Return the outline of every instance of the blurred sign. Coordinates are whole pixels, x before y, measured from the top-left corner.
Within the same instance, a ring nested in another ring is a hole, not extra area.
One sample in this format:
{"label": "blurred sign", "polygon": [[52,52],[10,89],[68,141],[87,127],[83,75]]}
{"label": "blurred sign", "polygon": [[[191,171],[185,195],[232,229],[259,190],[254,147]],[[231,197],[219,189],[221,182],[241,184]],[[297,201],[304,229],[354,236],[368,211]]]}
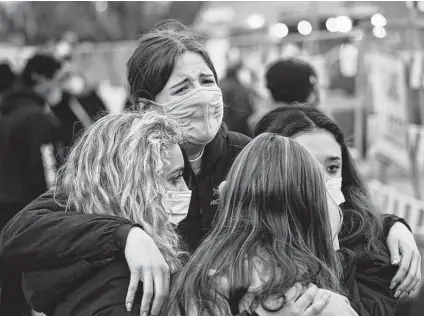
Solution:
{"label": "blurred sign", "polygon": [[405,66],[401,58],[388,53],[376,50],[371,52],[371,78],[373,103],[378,116],[379,131],[375,149],[378,153],[401,167],[408,169],[410,164],[407,145],[408,141],[407,131],[408,125],[407,92],[405,73]]}

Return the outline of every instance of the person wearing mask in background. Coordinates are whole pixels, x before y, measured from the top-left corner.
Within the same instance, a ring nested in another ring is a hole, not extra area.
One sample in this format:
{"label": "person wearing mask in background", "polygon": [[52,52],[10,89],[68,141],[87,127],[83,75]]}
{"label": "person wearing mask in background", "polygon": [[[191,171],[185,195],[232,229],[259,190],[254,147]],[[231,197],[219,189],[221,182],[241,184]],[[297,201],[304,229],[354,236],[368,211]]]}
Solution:
{"label": "person wearing mask in background", "polygon": [[[276,315],[290,315],[287,310],[296,298],[284,298],[284,293],[294,286],[298,288],[298,295],[303,284],[308,294],[328,295],[330,302],[319,315],[324,316],[358,316],[343,293],[343,286],[340,278],[342,270],[336,254],[338,223],[330,224],[330,211],[339,216],[338,207],[327,192],[322,171],[316,159],[297,142],[276,134],[266,133],[255,138],[239,154],[230,170],[226,180],[220,187],[220,205],[211,233],[199,247],[172,283],[172,289],[168,304],[164,308],[165,315],[173,316],[182,315],[198,316],[233,315],[243,312],[259,316]],[[311,310],[306,309],[304,314],[309,314]]]}
{"label": "person wearing mask in background", "polygon": [[[46,55],[36,54],[27,61],[20,79],[2,99],[0,111],[0,230],[28,203],[54,185],[57,166],[56,157],[60,149],[60,126],[58,121],[48,110],[48,104],[56,102],[60,97],[59,79],[61,72],[61,64],[53,58]],[[22,295],[20,288],[20,273],[11,265],[6,264],[2,270],[3,277],[2,284],[3,289],[0,307],[0,314],[14,316],[29,313],[29,309]],[[3,265],[3,258],[0,258]]]}
{"label": "person wearing mask in background", "polygon": [[[186,127],[184,147],[190,161],[184,171],[184,179],[193,193],[187,218],[179,224],[179,231],[190,253],[196,249],[210,229],[217,210],[219,194],[218,188],[239,152],[246,146],[251,139],[239,133],[229,132],[226,126],[222,124],[223,106],[222,94],[217,85],[217,76],[210,58],[198,36],[187,31],[172,30],[162,27],[144,35],[127,64],[128,70],[127,76],[134,110],[166,110],[168,114]],[[131,279],[126,302],[130,310],[139,280],[143,280],[144,289],[141,312],[148,312],[154,294],[151,315],[157,315],[169,287],[169,268],[154,241],[141,228],[133,227],[131,222],[124,223],[113,218],[97,215],[78,214],[74,212],[65,213],[63,208],[56,204],[52,194],[46,194],[34,201],[9,223],[0,236],[0,250],[5,259],[23,272],[46,269],[82,259],[93,258],[97,260],[109,260],[117,255],[125,255],[131,274]],[[416,246],[410,235],[398,235],[394,230],[390,244],[410,251],[405,260],[409,263]],[[386,222],[387,231],[392,231],[393,222]],[[310,305],[314,297],[310,297],[305,304]],[[298,304],[294,304],[293,309],[301,310]],[[62,243],[55,243],[59,235]]]}
{"label": "person wearing mask in background", "polygon": [[293,103],[308,104],[309,106],[316,107],[319,105],[320,98],[318,86],[318,77],[314,68],[308,63],[296,58],[288,58],[286,59],[279,60],[270,65],[266,73],[266,85],[275,103],[275,107],[293,104]]}
{"label": "person wearing mask in background", "polygon": [[52,106],[51,109],[61,123],[62,132],[63,146],[68,150],[73,144],[75,138],[79,135],[95,121],[107,112],[105,104],[98,95],[96,91],[93,87],[89,86],[85,78],[72,72],[67,72],[62,78],[61,82],[62,94],[61,100]]}
{"label": "person wearing mask in background", "polygon": [[245,70],[241,62],[229,65],[226,76],[220,81],[219,86],[221,88],[224,105],[224,121],[230,131],[238,132],[248,136],[252,136],[252,131],[249,125],[249,117],[254,113],[253,96],[253,92],[244,82],[243,84],[240,77]]}
{"label": "person wearing mask in background", "polygon": [[349,291],[349,299],[359,315],[382,316],[395,315],[397,304],[397,299],[408,296],[418,285],[421,278],[421,257],[412,235],[405,223],[396,222],[392,229],[397,226],[397,233],[411,239],[412,250],[401,247],[392,248],[393,232],[387,230],[387,223],[400,220],[390,215],[381,215],[372,203],[370,195],[352,159],[339,126],[319,110],[310,107],[288,106],[276,109],[265,115],[257,125],[255,135],[260,135],[264,133],[274,133],[294,139],[306,148],[316,157],[325,173],[325,179],[331,188],[339,191],[338,203],[342,211],[342,226],[339,234],[340,248],[339,254],[342,259],[346,287]]}

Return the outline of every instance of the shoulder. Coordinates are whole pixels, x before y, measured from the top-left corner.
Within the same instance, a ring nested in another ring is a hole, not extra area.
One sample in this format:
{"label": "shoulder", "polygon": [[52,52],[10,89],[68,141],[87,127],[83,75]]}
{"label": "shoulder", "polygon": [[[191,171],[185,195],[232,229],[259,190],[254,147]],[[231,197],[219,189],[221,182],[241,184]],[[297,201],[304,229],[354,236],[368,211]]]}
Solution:
{"label": "shoulder", "polygon": [[237,132],[229,131],[228,130],[227,137],[227,142],[228,146],[232,146],[235,147],[240,148],[240,152],[252,139],[251,138],[243,134]]}
{"label": "shoulder", "polygon": [[234,160],[237,156],[247,145],[251,140],[251,138],[240,133],[229,131],[228,130],[227,139],[227,143],[229,155],[230,160]]}

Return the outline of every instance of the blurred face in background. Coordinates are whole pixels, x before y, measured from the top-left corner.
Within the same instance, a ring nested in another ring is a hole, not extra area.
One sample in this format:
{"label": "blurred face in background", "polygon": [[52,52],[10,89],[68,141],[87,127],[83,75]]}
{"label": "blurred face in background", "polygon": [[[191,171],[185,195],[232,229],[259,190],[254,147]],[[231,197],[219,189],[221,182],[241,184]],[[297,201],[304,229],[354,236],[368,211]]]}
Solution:
{"label": "blurred face in background", "polygon": [[36,85],[34,86],[34,90],[45,99],[47,103],[51,106],[55,106],[61,101],[62,97],[62,90],[61,81],[64,74],[62,68],[54,74],[52,78],[47,77],[35,74],[33,77],[36,81]]}

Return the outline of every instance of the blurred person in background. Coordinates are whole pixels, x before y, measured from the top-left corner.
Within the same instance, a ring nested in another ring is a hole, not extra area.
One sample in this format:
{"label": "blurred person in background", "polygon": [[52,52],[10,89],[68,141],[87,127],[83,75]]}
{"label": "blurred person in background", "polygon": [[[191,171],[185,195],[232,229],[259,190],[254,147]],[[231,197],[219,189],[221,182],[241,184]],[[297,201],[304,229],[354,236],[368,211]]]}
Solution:
{"label": "blurred person in background", "polygon": [[275,107],[298,103],[302,104],[306,103],[310,106],[317,107],[319,103],[320,99],[318,84],[318,77],[314,68],[308,63],[296,58],[288,58],[286,59],[279,60],[270,65],[266,73],[266,85],[275,103]]}
{"label": "blurred person in background", "polygon": [[9,63],[7,62],[1,62],[0,65],[0,105],[2,101],[2,98],[8,93],[9,93],[16,80],[16,76],[12,69],[11,68]]}
{"label": "blurred person in background", "polygon": [[244,68],[242,62],[240,61],[228,66],[226,76],[220,81],[219,86],[222,92],[224,105],[224,121],[230,131],[241,133],[248,136],[252,136],[252,131],[249,125],[249,119],[254,112],[254,107],[253,103],[254,97],[253,92],[247,84],[247,80],[243,80],[244,75],[248,74],[248,70]]}
{"label": "blurred person in background", "polygon": [[71,147],[77,135],[79,135],[87,128],[98,118],[107,113],[106,107],[103,101],[99,96],[94,86],[89,85],[85,78],[71,71],[63,75],[61,82],[62,96],[60,101],[51,105],[51,110],[59,120],[61,124],[63,146],[67,149]]}
{"label": "blurred person in background", "polygon": [[[59,84],[61,72],[61,63],[50,56],[38,54],[28,60],[19,81],[15,83],[8,93],[3,96],[0,109],[0,229],[28,203],[54,185],[57,166],[56,156],[60,148],[60,126],[58,121],[49,111],[48,105],[57,101],[61,95]],[[26,315],[30,312],[20,289],[20,273],[12,266],[4,264],[3,257],[1,257],[2,266],[2,290],[0,308],[0,315],[16,316]]]}

